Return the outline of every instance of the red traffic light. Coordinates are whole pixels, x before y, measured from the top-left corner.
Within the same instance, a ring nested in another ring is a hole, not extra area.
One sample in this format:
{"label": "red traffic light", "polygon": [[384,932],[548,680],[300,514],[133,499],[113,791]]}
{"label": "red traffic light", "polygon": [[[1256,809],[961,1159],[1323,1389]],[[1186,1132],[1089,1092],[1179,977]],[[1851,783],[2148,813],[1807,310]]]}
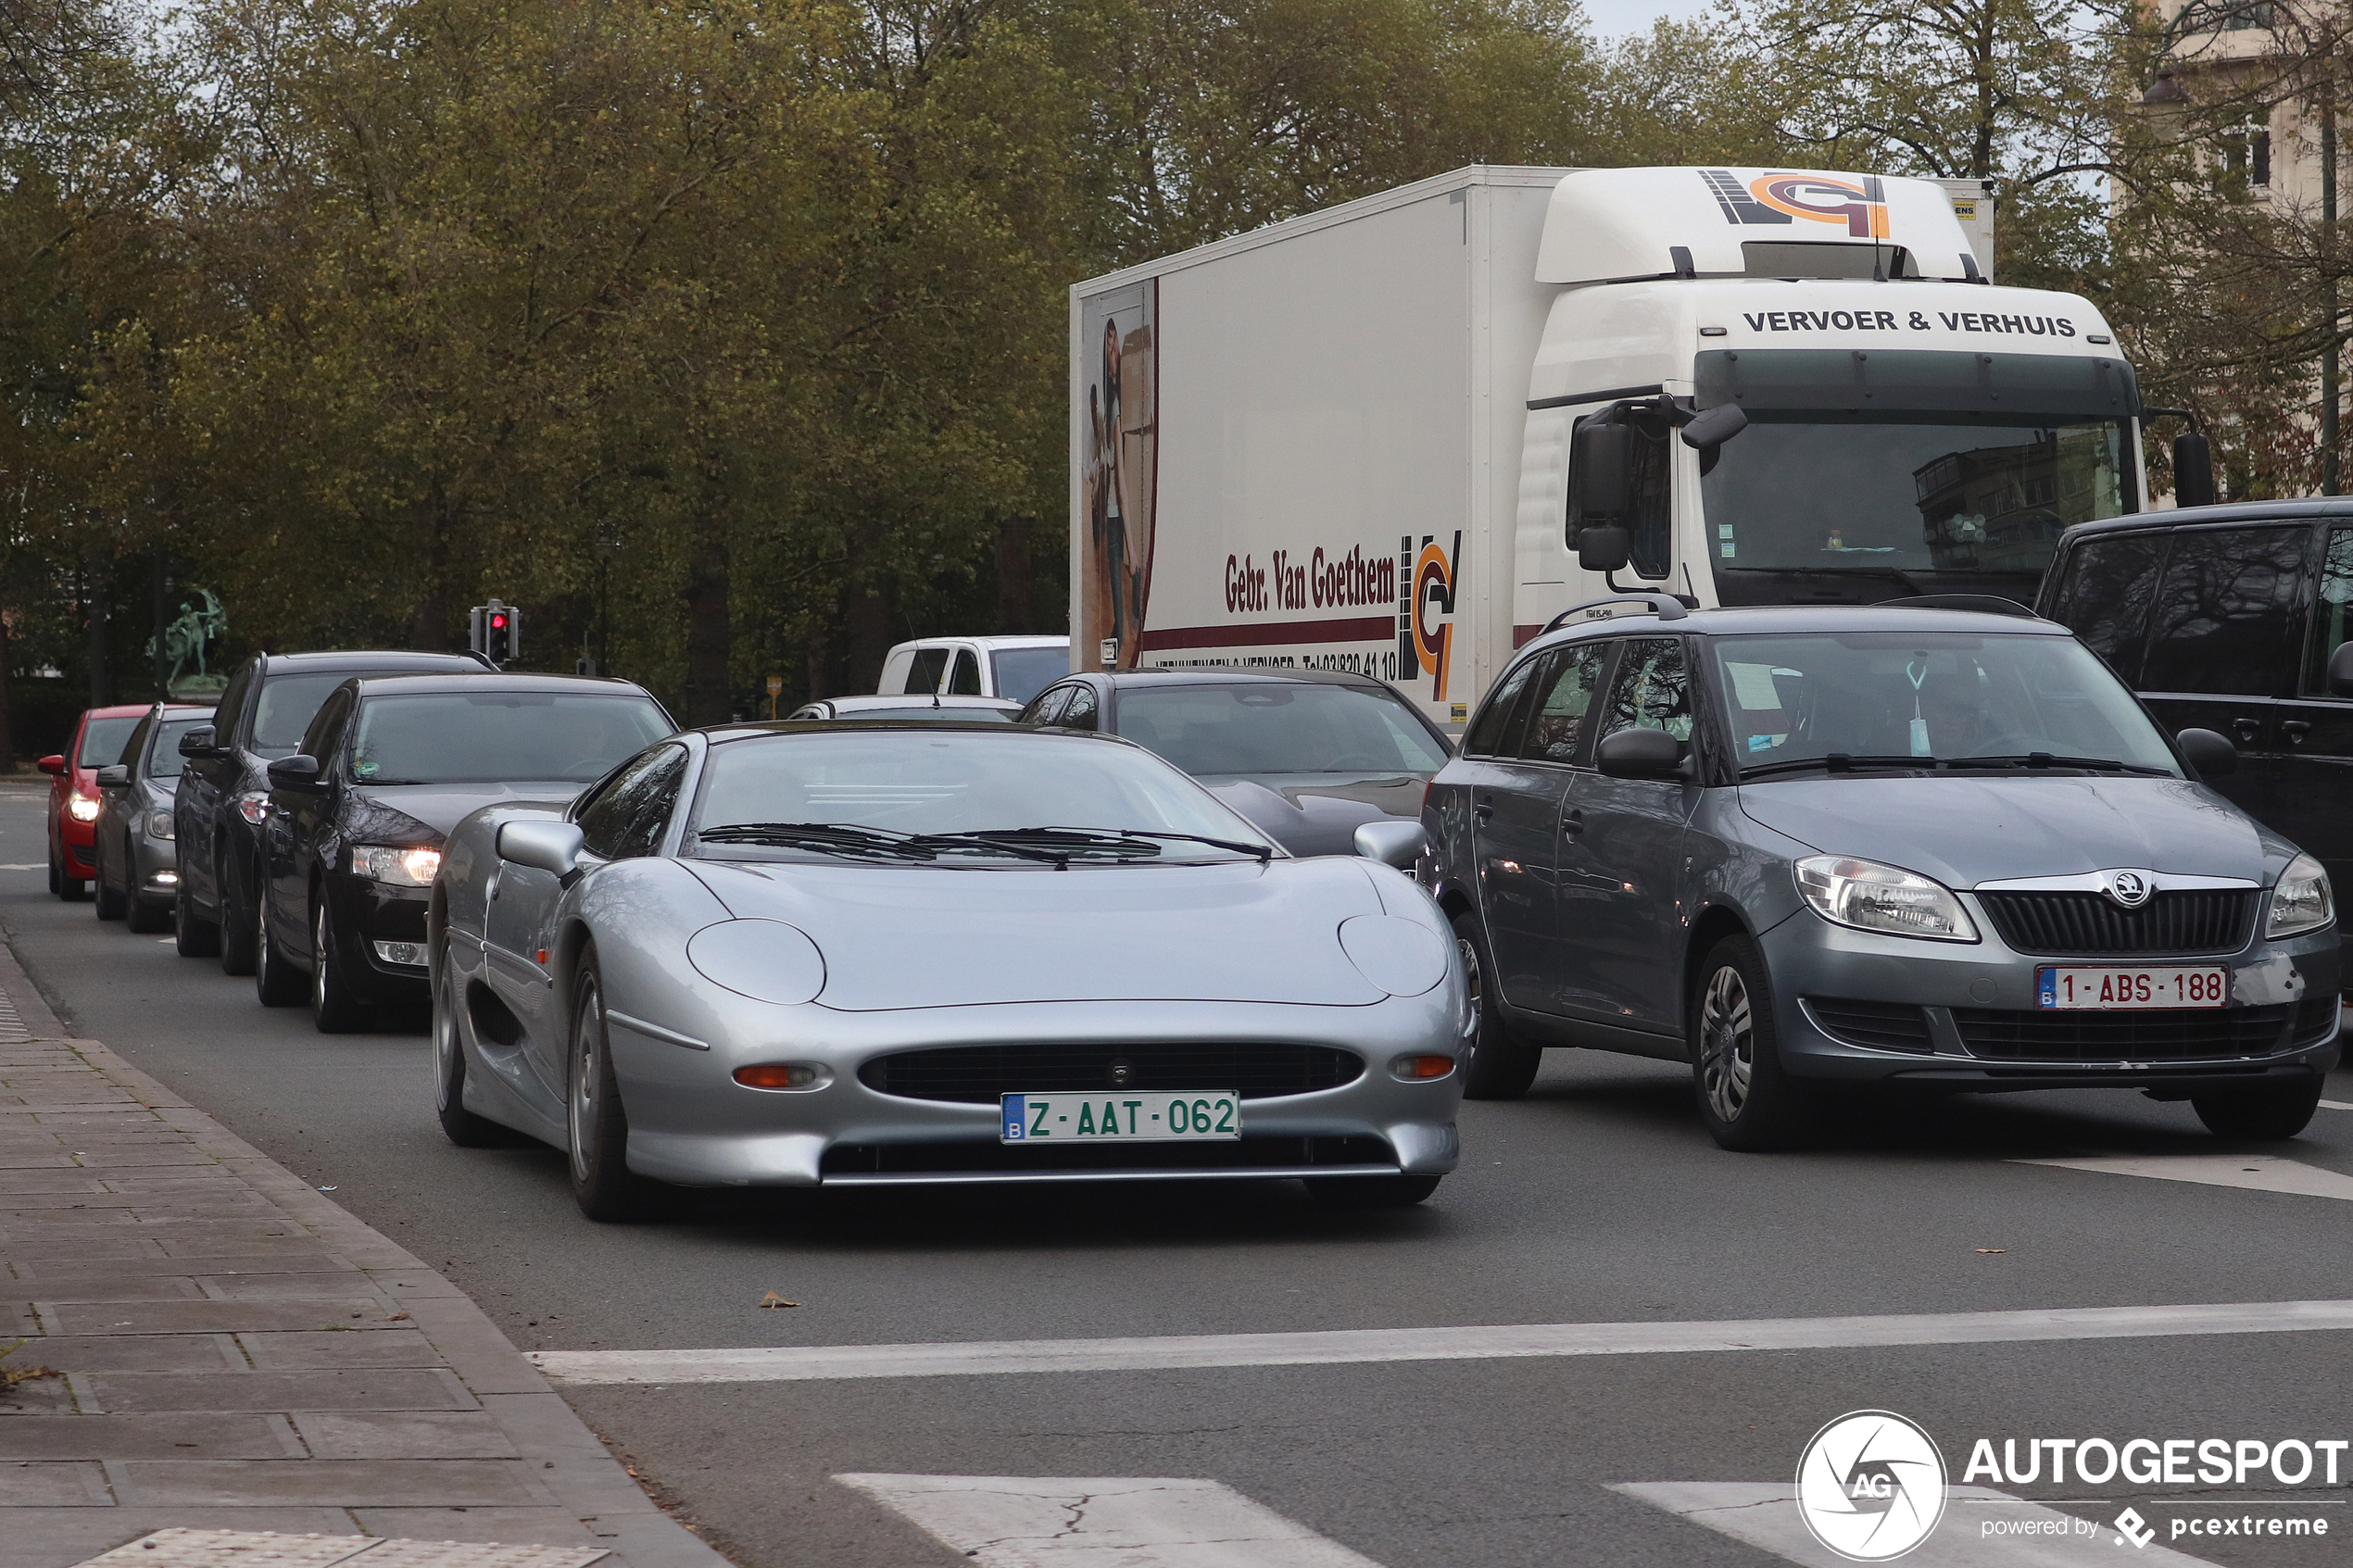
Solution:
{"label": "red traffic light", "polygon": [[507,617],[503,614],[494,614],[491,618],[491,626],[495,629],[504,629],[507,625]]}

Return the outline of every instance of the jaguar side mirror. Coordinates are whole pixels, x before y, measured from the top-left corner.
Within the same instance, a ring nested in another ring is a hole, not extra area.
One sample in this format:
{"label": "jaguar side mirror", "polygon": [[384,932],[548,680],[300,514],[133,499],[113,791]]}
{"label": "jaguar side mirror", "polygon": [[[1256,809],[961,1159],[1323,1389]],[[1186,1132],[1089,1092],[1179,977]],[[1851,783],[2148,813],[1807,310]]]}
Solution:
{"label": "jaguar side mirror", "polygon": [[1375,859],[1401,870],[1410,870],[1429,849],[1427,832],[1420,822],[1403,819],[1388,819],[1359,824],[1352,837],[1355,853],[1362,858]]}
{"label": "jaguar side mirror", "polygon": [[177,744],[179,752],[183,758],[203,759],[216,756],[220,753],[215,742],[214,727],[205,726],[193,729],[183,734]]}
{"label": "jaguar side mirror", "polygon": [[127,765],[115,764],[97,770],[95,776],[95,784],[101,789],[120,788],[129,783],[129,771]]}
{"label": "jaguar side mirror", "polygon": [[2200,777],[2210,778],[2235,772],[2238,751],[2233,742],[2220,733],[2202,728],[2187,728],[2177,733],[2176,742],[2183,758]]}
{"label": "jaguar side mirror", "polygon": [[2353,696],[2353,641],[2339,646],[2330,657],[2326,671],[2328,687],[2333,695],[2343,696]]}
{"label": "jaguar side mirror", "polygon": [[1604,775],[1620,778],[1662,779],[1678,777],[1681,771],[1681,743],[1663,730],[1635,727],[1620,730],[1604,738],[1595,748],[1595,766]]}
{"label": "jaguar side mirror", "polygon": [[574,823],[552,821],[519,821],[502,823],[497,833],[496,850],[502,860],[547,872],[566,882],[578,872],[578,861],[585,846],[585,833]]}
{"label": "jaguar side mirror", "polygon": [[266,772],[271,787],[296,790],[315,789],[320,786],[321,768],[317,759],[302,753],[268,762]]}

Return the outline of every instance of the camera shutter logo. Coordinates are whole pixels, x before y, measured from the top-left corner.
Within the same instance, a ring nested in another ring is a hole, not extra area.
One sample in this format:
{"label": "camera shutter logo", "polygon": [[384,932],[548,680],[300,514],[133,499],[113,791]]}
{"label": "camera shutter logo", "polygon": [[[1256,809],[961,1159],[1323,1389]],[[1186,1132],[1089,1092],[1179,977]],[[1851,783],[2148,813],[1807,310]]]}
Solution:
{"label": "camera shutter logo", "polygon": [[1804,1450],[1797,1475],[1797,1502],[1802,1518],[1817,1540],[1836,1555],[1855,1562],[1878,1562],[1900,1557],[1925,1540],[1940,1522],[1945,1504],[1946,1470],[1940,1451],[1923,1429],[1905,1417],[1882,1411],[1860,1411],[1837,1418],[1816,1434]]}

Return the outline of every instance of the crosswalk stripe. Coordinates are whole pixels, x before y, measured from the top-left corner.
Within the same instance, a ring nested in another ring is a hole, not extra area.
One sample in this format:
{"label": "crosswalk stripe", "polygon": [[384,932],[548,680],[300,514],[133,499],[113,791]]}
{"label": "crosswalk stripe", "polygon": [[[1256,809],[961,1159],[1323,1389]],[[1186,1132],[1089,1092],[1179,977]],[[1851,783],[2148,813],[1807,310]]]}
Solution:
{"label": "crosswalk stripe", "polygon": [[1555,1357],[2096,1339],[2353,1329],[2353,1300],[2143,1306],[1735,1321],[1558,1323],[1016,1341],[715,1348],[529,1352],[529,1359],[556,1385],[721,1383]]}
{"label": "crosswalk stripe", "polygon": [[[2116,1568],[2119,1537],[2106,1525],[2088,1536],[2078,1533],[2067,1515],[1983,1486],[1948,1487],[1945,1514],[1934,1532],[1900,1560],[1905,1568]],[[1805,1526],[1789,1483],[1668,1483],[1619,1484],[1609,1488],[1808,1568],[1849,1568],[1849,1562],[1825,1549]],[[2134,1568],[2212,1568],[2208,1562],[2153,1543],[2126,1556]],[[2067,1534],[1983,1533],[1987,1521],[2032,1522],[2065,1530]]]}
{"label": "crosswalk stripe", "polygon": [[1215,1481],[1191,1478],[1085,1478],[848,1474],[834,1478],[878,1500],[983,1568],[1379,1568],[1377,1564]]}
{"label": "crosswalk stripe", "polygon": [[2127,1156],[2053,1159],[2020,1159],[2010,1162],[2353,1201],[2353,1176],[2283,1158],[2268,1156],[2214,1155],[2175,1155],[2150,1157]]}
{"label": "crosswalk stripe", "polygon": [[2321,1108],[2338,1110],[2353,1110],[2353,1102],[2346,1102],[2328,1099],[2323,1098],[2318,1102]]}

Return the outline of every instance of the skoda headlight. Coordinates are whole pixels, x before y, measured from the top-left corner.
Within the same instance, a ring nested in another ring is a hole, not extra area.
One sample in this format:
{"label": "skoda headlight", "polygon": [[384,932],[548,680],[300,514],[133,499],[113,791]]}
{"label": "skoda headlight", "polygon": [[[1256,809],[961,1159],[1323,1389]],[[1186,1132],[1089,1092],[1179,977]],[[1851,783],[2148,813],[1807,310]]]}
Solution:
{"label": "skoda headlight", "polygon": [[436,847],[355,846],[350,849],[350,867],[352,873],[392,885],[430,886],[440,867],[441,851]]}
{"label": "skoda headlight", "polygon": [[1977,942],[1978,933],[1955,895],[1940,884],[1899,868],[1848,857],[1826,856],[1802,859],[1793,866],[1799,888],[1816,912],[1831,922],[1867,931],[1942,941]]}
{"label": "skoda headlight", "polygon": [[2285,937],[2334,923],[2333,890],[2321,864],[2308,854],[2299,854],[2284,871],[2273,890],[2265,928],[2266,938]]}
{"label": "skoda headlight", "polygon": [[175,836],[174,814],[170,810],[151,810],[145,818],[145,833],[152,838],[164,841],[172,841]]}

